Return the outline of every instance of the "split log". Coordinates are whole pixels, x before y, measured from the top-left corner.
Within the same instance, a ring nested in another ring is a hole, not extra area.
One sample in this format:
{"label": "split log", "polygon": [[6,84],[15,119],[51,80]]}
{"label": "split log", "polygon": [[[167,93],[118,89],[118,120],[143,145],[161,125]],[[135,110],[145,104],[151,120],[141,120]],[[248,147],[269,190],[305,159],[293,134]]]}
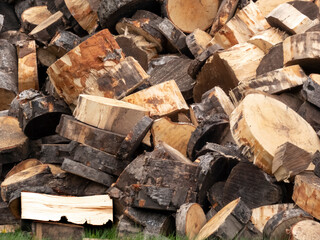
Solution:
{"label": "split log", "polygon": [[124,215],[122,215],[119,219],[119,221],[117,227],[117,236],[121,238],[122,237],[135,236],[141,232],[143,228],[143,227],[136,224],[130,219]]}
{"label": "split log", "polygon": [[5,32],[11,30],[19,30],[20,26],[19,20],[18,19],[16,15],[14,10],[13,5],[11,5],[2,1],[0,4],[0,14],[4,16],[4,20],[2,30],[2,32]]}
{"label": "split log", "polygon": [[32,223],[32,230],[33,236],[38,239],[68,239],[81,240],[83,239],[84,231],[84,227],[82,226],[70,224],[57,223],[49,222],[44,222],[36,221]]}
{"label": "split log", "polygon": [[99,183],[108,187],[110,187],[113,182],[115,182],[115,178],[112,176],[108,174],[103,172],[87,166],[81,163],[76,162],[72,160],[65,158],[62,164],[61,169],[65,171],[69,172],[73,174],[90,180]]}
{"label": "split log", "polygon": [[168,115],[172,115],[178,112],[182,111],[186,111],[189,109],[175,81],[171,80],[166,82],[155,85],[147,89],[145,89],[130,95],[122,99],[123,101],[127,102],[141,106],[150,111],[150,116],[153,117],[157,116],[160,117]]}
{"label": "split log", "polygon": [[192,134],[189,140],[187,148],[187,153],[189,157],[191,160],[195,160],[195,157],[197,153],[207,142],[220,143],[227,133],[229,125],[229,121],[227,115],[223,114],[212,114],[214,115],[209,115],[207,119],[206,119],[199,125],[198,125],[196,129]]}
{"label": "split log", "polygon": [[267,22],[262,15],[260,11],[254,2],[250,2],[247,6],[242,9],[215,34],[212,41],[220,45],[225,48],[228,48],[237,44],[245,43],[248,40],[254,35],[259,32],[263,31],[271,27]]}
{"label": "split log", "polygon": [[61,165],[65,157],[72,157],[76,147],[77,147],[78,143],[73,141],[72,141],[68,144],[43,144],[41,145],[40,158],[39,158],[42,163],[51,164],[57,164]]}
{"label": "split log", "polygon": [[300,221],[291,227],[290,232],[290,239],[295,240],[301,240],[306,239],[315,240],[319,237],[320,233],[320,223],[313,220],[303,220],[301,221]]}
{"label": "split log", "polygon": [[42,42],[42,43],[46,43],[55,35],[58,30],[60,30],[64,28],[63,18],[63,14],[59,11],[58,11],[42,22],[33,29],[29,34],[31,36],[36,40]]}
{"label": "split log", "polygon": [[313,128],[314,130],[318,132],[320,129],[320,123],[319,119],[320,115],[320,111],[319,108],[308,102],[304,102],[300,107],[297,112],[300,116],[306,120]]}
{"label": "split log", "polygon": [[52,135],[44,137],[41,138],[41,143],[44,144],[67,144],[71,142],[70,140],[63,137],[57,134],[53,134],[55,135]]}
{"label": "split log", "polygon": [[15,11],[15,12],[17,16],[20,20],[21,22],[21,16],[23,12],[30,8],[37,6],[43,6],[47,5],[48,1],[46,0],[42,0],[26,1],[22,1],[18,0],[20,1],[15,1],[14,7]]}
{"label": "split log", "polygon": [[[266,17],[269,24],[273,27],[279,28],[285,31],[290,34],[298,34],[303,33],[312,27],[319,23],[317,16],[313,19],[311,19],[300,11],[299,10],[299,5],[296,6],[294,5],[295,1],[290,3],[284,3],[280,5],[270,12]],[[319,16],[319,8],[315,4],[309,3],[313,5],[313,6]],[[307,3],[303,3],[303,5],[309,4]],[[312,9],[308,10],[312,12]]]}
{"label": "split log", "polygon": [[22,160],[26,159],[29,153],[29,145],[28,138],[24,134],[19,126],[19,122],[16,118],[8,116],[0,117],[0,130],[1,134],[0,139],[0,161],[2,164],[19,162]]}
{"label": "split log", "polygon": [[[210,220],[216,213],[222,209],[225,205],[223,202],[223,190],[225,185],[225,181],[219,181],[221,182],[217,182],[211,186],[207,193],[208,201],[210,202],[211,206],[211,208],[209,212],[207,214],[207,220]],[[210,213],[211,217],[209,219],[208,217],[210,211]]]}
{"label": "split log", "polygon": [[[97,79],[106,74],[108,69],[118,64],[124,57],[120,48],[108,30],[109,29],[104,29],[86,40],[70,51],[48,68],[47,72],[51,81],[55,87],[56,90],[59,95],[64,98],[67,103],[76,105],[76,101],[79,94],[83,93],[93,95],[109,97],[113,98],[114,94],[113,92],[109,93],[110,89],[109,86],[111,78],[109,78],[107,82],[103,79],[94,81],[91,79]],[[85,85],[78,84],[83,81]]]}
{"label": "split log", "polygon": [[36,44],[35,40],[31,40],[31,41],[22,42],[17,48],[18,48],[18,88],[19,92],[30,89],[31,88],[37,90],[39,90],[38,72],[37,60],[36,51]]}
{"label": "split log", "polygon": [[18,220],[14,217],[10,211],[10,210],[5,202],[0,202],[0,209],[1,213],[0,218],[0,226],[11,224],[18,224]]}
{"label": "split log", "polygon": [[297,94],[288,92],[285,92],[278,95],[272,95],[272,97],[282,102],[286,105],[291,108],[296,112],[298,112],[299,109],[303,103],[303,100],[298,97]]}
{"label": "split log", "polygon": [[186,37],[186,43],[190,51],[196,59],[199,55],[200,55],[206,50],[207,46],[211,40],[212,39],[211,35],[210,35],[204,31],[203,31],[198,28]]}
{"label": "split log", "polygon": [[127,35],[119,35],[115,37],[116,40],[126,56],[130,56],[136,59],[143,69],[146,71],[148,70],[148,64],[150,60],[156,56],[157,56],[157,52],[156,48],[154,44],[147,41],[143,36],[130,34],[125,34]]}
{"label": "split log", "polygon": [[52,14],[48,11],[47,6],[43,5],[44,6],[36,6],[28,8],[24,11],[22,12],[21,17],[21,26],[24,30],[24,31],[28,33],[32,31],[36,26],[40,24],[51,16]]}
{"label": "split log", "polygon": [[220,3],[218,11],[214,19],[213,23],[211,27],[210,33],[213,37],[215,34],[215,33],[219,31],[233,16],[237,8],[237,7],[239,0],[224,0],[220,2]]}
{"label": "split log", "polygon": [[209,90],[202,95],[201,99],[201,103],[195,103],[190,105],[190,115],[192,123],[196,126],[206,119],[209,116],[213,114],[220,113],[225,114],[229,116],[234,109],[234,107],[230,99],[223,90],[219,87],[213,87],[215,88]]}
{"label": "split log", "polygon": [[261,232],[257,230],[253,224],[249,221],[239,233],[236,237],[235,240],[248,239],[263,239],[263,236]]}
{"label": "split log", "polygon": [[275,70],[284,67],[283,60],[283,45],[284,44],[280,43],[274,46],[275,47],[270,48],[269,52],[263,57],[258,66],[256,70],[256,76],[258,76]]}
{"label": "split log", "polygon": [[8,109],[11,102],[14,98],[18,92],[18,61],[16,52],[16,48],[8,41],[0,38],[0,76],[1,80],[0,85],[0,110],[4,110]]}
{"label": "split log", "polygon": [[278,147],[275,153],[274,158],[272,162],[272,172],[278,181],[286,180],[294,176],[307,169],[312,161],[312,154],[300,148],[289,142],[286,142]]}
{"label": "split log", "polygon": [[203,210],[199,204],[195,203],[190,203],[188,204],[184,204],[181,206],[177,212],[176,219],[176,231],[178,235],[183,236],[187,236],[189,240],[190,239],[194,239],[201,229],[206,223],[206,217]]}
{"label": "split log", "polygon": [[40,165],[42,164],[39,160],[35,159],[28,159],[21,162],[16,165],[6,174],[6,178],[7,178],[17,173],[34,166]]}
{"label": "split log", "polygon": [[65,216],[69,222],[80,224],[87,223],[93,225],[102,225],[113,219],[112,208],[112,201],[108,195],[103,195],[80,197],[76,197],[58,196],[28,192],[21,192],[22,219],[28,219],[46,221],[59,221],[63,215]]}
{"label": "split log", "polygon": [[55,98],[51,96],[46,96],[34,90],[26,90],[20,94],[18,98],[16,98],[17,105],[11,105],[10,111],[17,112],[17,116],[19,121],[20,126],[25,134],[27,136],[31,139],[38,139],[42,137],[54,134],[59,121],[62,114],[70,114],[70,110],[63,100]]}
{"label": "split log", "polygon": [[319,201],[320,179],[312,172],[307,172],[307,171],[300,174],[295,177],[295,183],[292,198],[297,205],[304,210],[310,214],[314,217],[318,219],[320,219],[319,205]]}
{"label": "split log", "polygon": [[[240,162],[233,168],[226,182],[224,187],[223,200],[224,204],[228,203],[236,198],[241,197],[242,201],[250,208],[254,208],[259,207],[265,205],[275,204],[281,202],[283,195],[281,187],[277,185],[275,179],[265,173],[260,169],[251,163],[247,162]],[[247,174],[243,174],[245,170]]]}
{"label": "split log", "polygon": [[320,148],[320,141],[312,127],[301,117],[295,112],[284,104],[270,97],[265,96],[261,94],[249,94],[232,113],[230,119],[230,128],[234,139],[238,145],[247,147],[253,153],[253,163],[264,170],[266,173],[271,174],[272,170],[272,163],[277,147],[286,142],[290,142],[300,148],[308,152],[313,153]]}
{"label": "split log", "polygon": [[275,204],[273,205],[267,205],[252,209],[252,212],[251,221],[257,230],[263,233],[263,230],[268,220],[272,218],[275,215],[283,211],[289,210],[294,208],[294,204]]}
{"label": "split log", "polygon": [[81,43],[81,41],[80,37],[73,33],[68,31],[60,31],[53,37],[48,45],[48,48],[46,48],[58,58],[60,58],[64,55],[69,51],[71,50]]}
{"label": "split log", "polygon": [[167,118],[162,118],[155,120],[153,124],[152,123],[151,132],[154,146],[158,145],[161,141],[166,143],[180,152],[185,156],[187,156],[187,146],[190,138],[192,134],[192,132],[194,132],[196,128],[191,124],[183,123],[176,123],[172,122]]}
{"label": "split log", "polygon": [[240,231],[244,226],[246,224],[249,222],[251,214],[251,210],[238,198],[227,205],[222,209],[212,218],[204,225],[195,239],[198,240],[203,240],[209,238],[215,237],[223,239],[233,239]]}
{"label": "split log", "polygon": [[195,82],[195,80],[191,78],[188,74],[188,69],[192,61],[192,60],[184,57],[169,55],[166,55],[153,59],[152,63],[155,62],[160,62],[147,72],[151,75],[148,81],[151,85],[154,85],[165,82],[169,80],[174,80],[179,88],[185,100],[188,100],[192,98],[192,92]]}
{"label": "split log", "polygon": [[[41,47],[37,48],[37,59],[39,63],[43,66],[48,67],[54,63],[54,62],[58,60],[57,56],[51,52],[45,47]],[[51,86],[53,84],[50,81],[46,80],[46,82],[50,82]],[[54,89],[53,85],[52,88]],[[47,88],[46,86],[45,88]]]}
{"label": "split log", "polygon": [[116,24],[116,29],[119,34],[123,34],[127,35],[128,32],[132,34],[137,35],[144,37],[147,41],[151,43],[155,46],[157,51],[161,52],[165,43],[165,38],[159,30],[157,26],[162,20],[162,18],[155,14],[151,12],[142,10],[138,10],[131,18],[124,18]]}
{"label": "split log", "polygon": [[316,97],[319,93],[320,95],[320,75],[318,74],[310,74],[308,80],[304,83],[302,92],[303,94],[303,95],[307,101],[313,104],[319,108],[320,108],[320,100]]}
{"label": "split log", "polygon": [[186,55],[191,57],[192,55],[186,43],[186,35],[172,23],[169,19],[165,18],[158,24],[158,28],[163,35],[165,36],[172,47],[182,54]]}
{"label": "split log", "polygon": [[301,86],[307,81],[308,77],[304,72],[299,65],[295,65],[286,67],[271,71],[260,75],[250,81],[241,83],[235,88],[231,90],[229,94],[234,103],[238,104],[244,97],[248,90],[253,89],[265,92],[269,94],[273,94],[280,93],[286,90],[289,90],[295,87]]}
{"label": "split log", "polygon": [[105,152],[112,154],[116,154],[125,136],[118,134],[114,133],[104,130],[92,127],[92,126],[82,123],[76,120],[72,117],[67,115],[62,115],[59,124],[56,129],[56,132],[60,135],[71,140],[93,147]]}
{"label": "split log", "polygon": [[84,165],[99,171],[116,176],[119,176],[126,166],[127,166],[128,162],[126,161],[120,161],[113,155],[98,150],[82,144],[75,148],[73,157],[71,156],[73,160],[81,163]]}
{"label": "split log", "polygon": [[82,122],[93,126],[102,129],[106,130],[123,135],[127,135],[140,120],[146,115],[148,115],[148,111],[144,108],[136,105],[121,101],[103,97],[80,94],[78,100],[77,106],[73,113],[74,117],[78,120]]}
{"label": "split log", "polygon": [[99,7],[98,14],[100,24],[102,28],[108,28],[112,29],[120,19],[124,17],[133,15],[138,9],[146,9],[144,10],[152,9],[154,10],[159,8],[158,2],[154,0],[112,0],[114,1],[106,0],[102,0]]}
{"label": "split log", "polygon": [[[293,35],[284,40],[283,45],[283,55],[284,57],[283,62],[285,66],[293,65],[298,64],[307,71],[311,71],[317,72],[317,66],[319,62],[320,58],[320,54],[319,49],[317,45],[318,39],[320,39],[320,32],[305,32],[307,33]],[[311,44],[305,44],[309,42]],[[303,51],[301,48],[303,45]]]}
{"label": "split log", "polygon": [[287,229],[290,229],[291,226],[303,220],[312,219],[312,216],[300,209],[299,208],[295,209],[294,208],[292,209],[286,210],[276,214],[271,218],[268,221],[265,225],[263,232],[264,237],[268,239],[274,240],[281,239],[287,239],[288,237]]}
{"label": "split log", "polygon": [[118,151],[116,155],[118,159],[123,160],[131,160],[131,158],[145,137],[147,133],[151,127],[153,123],[153,119],[150,118],[146,116],[139,121],[127,135],[121,144]]}
{"label": "split log", "polygon": [[[196,84],[193,90],[193,97],[195,102],[199,102],[203,93],[216,86],[219,86],[226,92],[235,87],[241,82],[244,82],[250,80],[256,76],[256,70],[260,62],[264,55],[263,51],[257,47],[249,43],[245,43],[236,45],[226,50],[220,52],[216,52],[213,56],[209,57],[205,64],[198,75]],[[244,68],[247,71],[243,71]]]}
{"label": "split log", "polygon": [[147,210],[128,207],[130,208],[125,208],[124,215],[130,219],[136,224],[143,226],[143,234],[147,236],[157,236],[162,235],[167,236],[171,235],[174,231],[174,225],[175,227],[174,219],[170,213],[165,213],[151,212]]}
{"label": "split log", "polygon": [[[186,1],[181,1],[165,0],[162,7],[166,15],[173,23],[176,26],[184,32],[189,33],[193,32],[194,30],[198,28],[204,31],[209,28],[212,24],[213,20],[217,13],[220,2],[216,0],[212,0],[204,2],[198,1],[200,0],[194,1],[190,0]],[[193,10],[196,9],[196,11]]]}
{"label": "split log", "polygon": [[277,44],[282,42],[284,39],[288,37],[288,35],[278,29],[274,28],[270,28],[268,29],[263,31],[256,34],[248,40],[248,42],[253,44],[258,47],[266,54],[269,52],[270,48],[271,48]]}

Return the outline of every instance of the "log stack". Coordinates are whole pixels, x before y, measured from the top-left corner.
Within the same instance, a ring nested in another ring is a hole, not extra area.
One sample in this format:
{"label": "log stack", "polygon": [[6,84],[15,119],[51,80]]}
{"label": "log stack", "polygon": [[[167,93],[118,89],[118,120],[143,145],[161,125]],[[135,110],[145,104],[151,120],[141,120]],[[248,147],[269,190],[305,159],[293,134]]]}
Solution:
{"label": "log stack", "polygon": [[187,239],[318,239],[320,220],[320,67],[320,42],[319,1],[260,0],[256,1],[218,0],[197,1],[193,0],[57,0],[13,1],[0,2],[0,176],[1,190],[0,213],[0,229],[14,228],[20,223],[23,230],[27,222],[35,237],[79,239],[86,228],[108,229],[115,226],[119,238],[140,234],[158,239],[173,235]]}

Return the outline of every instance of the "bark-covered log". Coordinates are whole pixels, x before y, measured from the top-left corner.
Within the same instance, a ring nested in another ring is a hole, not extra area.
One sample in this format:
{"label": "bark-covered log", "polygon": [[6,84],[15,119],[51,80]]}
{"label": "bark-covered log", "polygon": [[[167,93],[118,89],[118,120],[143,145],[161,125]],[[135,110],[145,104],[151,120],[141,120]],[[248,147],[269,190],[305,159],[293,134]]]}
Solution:
{"label": "bark-covered log", "polygon": [[169,55],[165,55],[154,59],[152,62],[160,62],[156,66],[149,70],[150,77],[148,80],[152,86],[169,80],[174,80],[178,86],[185,100],[188,100],[192,98],[192,90],[196,81],[188,75],[188,69],[192,61],[192,60],[184,57]]}
{"label": "bark-covered log", "polygon": [[196,128],[192,124],[184,123],[175,123],[171,121],[167,118],[161,118],[154,121],[151,128],[151,132],[154,146],[158,145],[159,143],[164,142],[166,143],[180,152],[185,156],[187,156],[187,146],[190,138],[192,134],[195,130]]}
{"label": "bark-covered log", "polygon": [[294,208],[292,209],[286,210],[279,213],[278,213],[268,220],[268,221],[265,225],[263,232],[264,238],[271,239],[271,240],[284,239],[288,239],[288,234],[287,229],[290,229],[292,225],[293,225],[303,220],[312,219],[312,216],[302,210],[298,208]]}
{"label": "bark-covered log", "polygon": [[[225,181],[220,181],[222,182],[217,182],[211,186],[207,193],[207,198],[211,205],[211,208],[209,212],[207,213],[207,219],[209,220],[219,211],[226,205],[223,201],[223,190],[225,185]],[[208,218],[210,216],[212,217]]]}
{"label": "bark-covered log", "polygon": [[0,225],[18,224],[19,222],[13,215],[8,207],[7,203],[4,202],[0,202],[0,213],[1,211],[0,220]]}
{"label": "bark-covered log", "polygon": [[81,163],[65,158],[62,164],[61,169],[76,175],[90,180],[104,185],[108,187],[110,187],[113,182],[115,182],[115,178],[112,176],[108,174],[103,172],[87,166]]}
{"label": "bark-covered log", "polygon": [[11,30],[19,30],[20,26],[19,20],[18,19],[16,15],[14,10],[13,5],[11,5],[2,1],[1,3],[0,1],[0,14],[4,16],[4,21],[3,23],[2,32],[5,32]]}
{"label": "bark-covered log", "polygon": [[38,160],[36,159],[27,159],[23,161],[14,166],[6,175],[6,179],[7,178],[11,176],[28,168],[39,165],[43,164]]}
{"label": "bark-covered log", "polygon": [[61,165],[64,159],[65,158],[69,158],[73,156],[76,146],[77,148],[78,143],[73,141],[72,141],[68,144],[42,144],[41,147],[40,157],[40,161],[47,164],[57,164]]}
{"label": "bark-covered log", "polygon": [[257,167],[251,163],[247,162],[240,162],[233,168],[228,178],[224,187],[223,200],[225,204],[241,196],[242,201],[250,208],[254,208],[259,207],[265,205],[274,204],[278,203],[282,201],[283,193],[281,187],[277,185],[275,179],[265,173]]}
{"label": "bark-covered log", "polygon": [[139,225],[135,224],[135,222],[130,219],[126,216],[125,215],[121,215],[119,219],[119,221],[117,225],[117,236],[121,238],[122,237],[135,236],[143,230],[143,227]]}
{"label": "bark-covered log", "polygon": [[280,43],[274,46],[275,47],[270,48],[269,52],[263,57],[258,66],[256,70],[256,76],[258,76],[275,70],[284,67],[283,60],[283,45],[284,44]]}
{"label": "bark-covered log", "polygon": [[224,0],[220,2],[220,3],[218,11],[215,17],[212,25],[210,31],[210,33],[213,37],[216,32],[217,32],[232,18],[237,8],[237,7],[239,0]]}
{"label": "bark-covered log", "polygon": [[306,100],[319,108],[320,108],[320,101],[317,95],[320,94],[320,75],[318,74],[310,74],[308,80],[304,83],[302,93]]}
{"label": "bark-covered log", "polygon": [[[54,62],[58,60],[57,56],[51,52],[45,47],[41,47],[37,48],[37,59],[40,65],[41,66],[48,67],[54,63]],[[44,85],[46,86],[50,81],[50,85],[54,92],[56,90],[52,84],[49,79],[47,79]],[[57,94],[55,94],[57,97],[58,99],[59,95]],[[48,90],[44,90],[48,92]],[[46,88],[48,88],[49,87],[44,87]],[[54,94],[49,94],[52,95]]]}
{"label": "bark-covered log", "polygon": [[20,162],[22,160],[26,159],[29,153],[29,145],[28,138],[24,134],[19,126],[19,122],[16,118],[8,116],[0,117],[0,130],[1,134],[0,139],[0,160],[1,164]]}
{"label": "bark-covered log", "polygon": [[100,129],[91,126],[80,122],[76,120],[72,117],[67,115],[62,115],[59,124],[56,129],[56,132],[60,135],[71,140],[76,141],[80,143],[85,144],[111,154],[116,154],[125,136]]}
{"label": "bark-covered log", "polygon": [[[109,29],[104,29],[86,40],[70,51],[68,53],[58,60],[48,68],[47,72],[51,81],[55,87],[58,94],[65,99],[66,103],[76,105],[76,101],[80,93],[109,97],[113,97],[114,95],[113,91],[109,94],[110,89],[109,85],[111,79],[103,80],[91,80],[94,79],[98,79],[107,73],[107,70],[117,65],[120,61],[124,59],[124,56],[120,48],[108,30]],[[87,83],[83,85],[78,81]]]}
{"label": "bark-covered log", "polygon": [[4,110],[8,109],[11,102],[14,98],[18,91],[18,61],[16,51],[16,49],[8,40],[0,39],[0,79],[1,77],[0,86],[0,110]]}
{"label": "bark-covered log", "polygon": [[[248,43],[242,43],[234,46],[226,50],[219,52],[214,53],[213,56],[209,57],[205,64],[202,68],[200,72],[197,76],[197,81],[195,86],[193,90],[193,97],[195,102],[199,102],[203,93],[214,87],[218,85],[226,92],[235,87],[241,82],[244,82],[250,80],[256,76],[256,70],[260,62],[264,55],[263,51],[257,47],[252,44]],[[247,71],[243,71],[244,68]]]}
{"label": "bark-covered log", "polygon": [[245,225],[249,222],[251,214],[251,210],[238,198],[227,205],[222,209],[205,224],[198,234],[195,239],[198,240],[203,240],[209,238],[232,239],[236,236]]}
{"label": "bark-covered log", "polygon": [[111,0],[102,0],[99,7],[98,14],[100,24],[102,28],[108,28],[113,29],[116,24],[120,19],[124,17],[133,15],[137,10],[145,9],[146,10],[150,9],[156,10],[154,9],[159,9],[159,5],[157,1],[155,0],[115,0],[109,1]]}
{"label": "bark-covered log", "polygon": [[197,28],[190,34],[186,37],[186,43],[190,51],[196,59],[199,56],[206,50],[207,46],[211,40],[212,39],[211,35],[210,35],[204,31],[201,30]]}
{"label": "bark-covered log", "polygon": [[142,90],[132,94],[122,99],[124,101],[141,106],[150,111],[150,117],[158,116],[159,117],[168,115],[172,115],[181,111],[186,111],[189,109],[175,81],[171,80],[153,86],[147,89]]}
{"label": "bark-covered log", "polygon": [[60,30],[64,29],[63,16],[63,14],[59,11],[49,17],[34,28],[29,34],[31,36],[36,40],[42,42],[42,43],[46,43],[55,35],[58,30]]}
{"label": "bark-covered log", "polygon": [[262,74],[258,76],[250,81],[241,83],[235,88],[231,90],[229,94],[234,103],[239,103],[244,97],[246,92],[253,89],[265,92],[269,94],[275,94],[303,85],[307,81],[308,77],[304,72],[299,65],[295,65],[291,66],[282,68]]}
{"label": "bark-covered log", "polygon": [[190,0],[181,0],[177,1],[169,0],[165,0],[162,7],[166,16],[172,21],[174,25],[178,27],[181,31],[189,33],[193,32],[197,28],[204,30],[208,29],[212,24],[213,20],[217,13],[220,2],[217,0],[211,0],[204,2],[197,0],[196,1]]}
{"label": "bark-covered log", "polygon": [[21,16],[24,11],[30,8],[37,6],[43,6],[47,5],[50,1],[46,0],[17,0],[19,1],[15,1],[14,8],[15,8],[15,12],[18,18],[21,20]]}
{"label": "bark-covered log", "polygon": [[47,6],[43,5],[44,6],[37,6],[31,7],[25,10],[21,15],[21,26],[24,30],[27,33],[31,32],[36,26],[40,24],[51,16],[52,14],[48,11]]}
{"label": "bark-covered log", "polygon": [[176,231],[179,236],[185,236],[189,238],[187,239],[193,239],[199,232],[206,222],[206,216],[203,210],[199,204],[195,203],[190,203],[188,204],[183,204],[179,209],[177,212],[176,219]]}
{"label": "bark-covered log", "polygon": [[[305,171],[295,177],[295,183],[292,198],[297,205],[304,210],[310,214],[314,217],[318,219],[320,219],[320,205],[319,207],[320,200],[319,202],[320,196],[320,178],[316,176],[313,172]],[[305,200],[308,199],[307,201]]]}
{"label": "bark-covered log", "polygon": [[276,149],[282,144],[286,142],[290,142],[312,154],[320,148],[320,141],[312,127],[301,117],[298,114],[281,102],[262,94],[248,94],[231,115],[230,120],[230,128],[235,141],[239,146],[243,146],[249,149],[252,154],[252,160],[254,164],[263,169],[266,173],[271,174],[272,170],[272,162]]}
{"label": "bark-covered log", "polygon": [[25,90],[32,89],[39,90],[38,71],[37,61],[36,50],[36,44],[35,40],[30,40],[32,41],[21,42],[17,48],[18,48],[18,88],[19,92],[21,92]]}
{"label": "bark-covered log", "polygon": [[146,116],[139,121],[127,135],[121,144],[118,151],[116,155],[117,158],[121,160],[125,160],[130,161],[135,152],[151,127],[153,123],[153,119],[150,118]]}
{"label": "bark-covered log", "polygon": [[320,234],[320,223],[313,220],[303,220],[301,221],[300,221],[291,227],[290,232],[290,239],[294,240],[313,239],[317,239]]}
{"label": "bark-covered log", "polygon": [[312,126],[315,131],[319,131],[320,129],[320,123],[319,119],[320,115],[320,111],[319,108],[308,102],[304,102],[299,108],[297,111],[298,114],[303,118]]}

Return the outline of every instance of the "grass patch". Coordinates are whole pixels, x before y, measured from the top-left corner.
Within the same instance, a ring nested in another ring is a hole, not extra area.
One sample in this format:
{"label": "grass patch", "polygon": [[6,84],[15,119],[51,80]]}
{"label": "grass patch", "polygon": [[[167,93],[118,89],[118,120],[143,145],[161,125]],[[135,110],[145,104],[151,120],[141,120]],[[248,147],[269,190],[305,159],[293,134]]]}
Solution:
{"label": "grass patch", "polygon": [[30,233],[24,232],[20,230],[18,230],[13,233],[0,233],[0,240],[31,240],[33,239]]}

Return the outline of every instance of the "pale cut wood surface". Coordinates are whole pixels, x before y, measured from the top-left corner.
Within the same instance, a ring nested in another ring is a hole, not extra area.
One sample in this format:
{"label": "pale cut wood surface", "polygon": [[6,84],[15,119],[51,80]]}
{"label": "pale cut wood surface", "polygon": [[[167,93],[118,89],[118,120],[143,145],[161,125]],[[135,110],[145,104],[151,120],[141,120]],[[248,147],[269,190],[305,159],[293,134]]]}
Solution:
{"label": "pale cut wood surface", "polygon": [[43,163],[38,160],[33,158],[34,159],[27,159],[21,162],[16,165],[6,174],[6,178],[7,178],[13,175],[26,169],[35,166],[40,165]]}
{"label": "pale cut wood surface", "polygon": [[96,127],[117,133],[127,135],[140,120],[146,115],[148,115],[148,111],[144,108],[140,106],[117,100],[103,97],[80,94],[78,100],[77,106],[73,113],[74,117],[78,120]]}
{"label": "pale cut wood surface", "polygon": [[249,94],[244,99],[232,113],[230,119],[230,127],[234,139],[239,146],[245,146],[249,148],[253,154],[253,163],[264,170],[267,173],[271,174],[272,170],[272,161],[278,147],[286,142],[290,142],[303,149],[308,152],[313,153],[320,149],[320,141],[312,127],[301,117],[298,114],[281,102],[261,94]]}
{"label": "pale cut wood surface", "polygon": [[171,80],[166,82],[158,84],[130,95],[122,99],[124,101],[141,106],[150,111],[150,116],[159,116],[159,117],[168,115],[176,113],[180,111],[187,111],[189,108],[184,99],[177,85],[174,80]]}
{"label": "pale cut wood surface", "polygon": [[33,29],[34,28],[42,22],[44,21],[52,15],[52,14],[48,11],[47,6],[35,6],[25,10],[21,15],[21,17],[22,27],[28,32],[32,31]]}
{"label": "pale cut wood surface", "polygon": [[290,240],[315,240],[319,239],[320,233],[320,223],[313,220],[305,220],[301,221],[292,226],[290,232]]}
{"label": "pale cut wood surface", "polygon": [[112,210],[113,206],[112,201],[108,195],[102,195],[79,197],[58,196],[28,192],[21,192],[21,211],[22,209],[21,218],[24,219],[28,219],[46,221],[59,221],[63,215],[65,216],[69,222],[80,224],[87,223],[93,225],[102,225],[106,223],[110,220],[113,221],[113,215]]}

